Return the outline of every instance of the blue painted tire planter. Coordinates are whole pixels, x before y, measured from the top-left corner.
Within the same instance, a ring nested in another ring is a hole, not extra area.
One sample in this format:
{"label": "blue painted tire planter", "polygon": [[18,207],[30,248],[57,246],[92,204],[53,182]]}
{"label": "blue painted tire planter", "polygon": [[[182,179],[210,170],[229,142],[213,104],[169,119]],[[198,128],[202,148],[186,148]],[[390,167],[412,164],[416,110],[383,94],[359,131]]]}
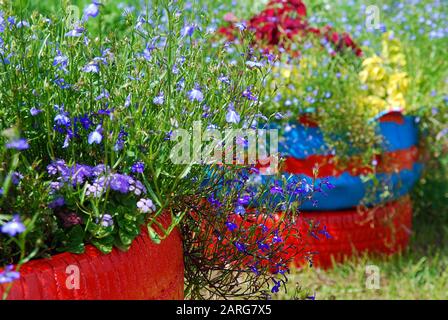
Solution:
{"label": "blue painted tire planter", "polygon": [[[384,118],[379,121],[379,130],[384,139],[383,152],[381,156],[390,159],[383,162],[391,161],[400,162],[401,160],[394,159],[398,155],[406,157],[407,165],[386,173],[376,173],[375,175],[379,182],[388,186],[391,193],[388,201],[394,200],[406,195],[411,189],[420,177],[422,166],[417,160],[418,128],[413,117],[396,114],[392,119]],[[317,127],[303,125],[298,121],[281,128],[278,124],[273,124],[270,128],[278,128],[283,134],[279,141],[279,152],[281,156],[295,162],[305,163],[304,173],[297,174],[290,171],[287,167],[282,169],[283,173],[291,181],[305,179],[312,184],[312,174],[306,172],[311,172],[313,167],[311,164],[313,157],[327,157],[332,155],[325,143],[322,131]],[[316,179],[316,184],[320,183],[325,179],[335,187],[324,193],[316,193],[313,197],[314,203],[309,201],[300,206],[303,211],[328,211],[349,209],[358,206],[366,194],[368,186],[362,179],[361,174],[348,171],[335,175],[321,176]],[[368,205],[375,205],[382,202],[380,195],[384,190],[377,190]],[[261,176],[262,182],[271,184],[274,182],[270,176]],[[282,181],[275,181],[278,185],[282,185]]]}

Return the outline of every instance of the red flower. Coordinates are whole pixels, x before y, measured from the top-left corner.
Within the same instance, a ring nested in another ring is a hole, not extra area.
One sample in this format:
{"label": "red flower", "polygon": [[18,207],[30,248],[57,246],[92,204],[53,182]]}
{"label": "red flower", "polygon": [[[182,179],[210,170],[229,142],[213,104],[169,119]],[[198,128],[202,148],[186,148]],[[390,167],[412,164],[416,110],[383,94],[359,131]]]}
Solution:
{"label": "red flower", "polygon": [[[321,29],[309,26],[306,16],[306,7],[302,0],[271,0],[263,11],[248,21],[248,28],[253,31],[257,40],[263,43],[267,48],[276,47],[284,48],[288,50],[290,43],[295,37],[302,37],[312,35],[323,38],[332,43],[336,51],[341,51],[349,47],[358,56],[362,55],[362,51],[347,33],[340,33],[333,31],[331,27],[327,26]],[[219,28],[218,33],[225,35],[230,40],[234,40],[237,33],[233,26]],[[289,52],[297,56],[298,52]]]}

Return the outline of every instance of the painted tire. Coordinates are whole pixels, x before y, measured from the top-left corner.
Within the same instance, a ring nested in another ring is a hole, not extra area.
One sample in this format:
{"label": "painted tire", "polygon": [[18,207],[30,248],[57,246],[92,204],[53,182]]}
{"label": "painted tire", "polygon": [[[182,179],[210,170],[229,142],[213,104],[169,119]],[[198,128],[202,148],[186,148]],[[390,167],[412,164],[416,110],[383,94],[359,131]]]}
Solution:
{"label": "painted tire", "polygon": [[[311,221],[325,227],[331,238],[327,238],[324,234],[313,234],[302,235],[300,242],[307,252],[312,254],[313,264],[325,268],[332,266],[332,258],[336,262],[341,262],[347,257],[366,252],[380,254],[393,254],[403,249],[407,246],[410,236],[412,224],[412,207],[410,198],[406,196],[396,201],[368,210],[352,210],[321,212],[302,212],[297,223],[298,230],[309,230],[309,225]],[[297,256],[294,263],[299,266],[307,262],[302,256]],[[289,241],[298,241],[294,237]]]}
{"label": "painted tire", "polygon": [[[120,251],[114,248],[111,254],[105,255],[92,246],[87,246],[85,253],[79,255],[70,253],[58,254],[49,259],[33,260],[23,265],[20,270],[21,278],[14,282],[7,299],[18,300],[127,300],[131,299],[146,300],[183,299],[184,281],[184,272],[182,242],[179,230],[175,229],[169,236],[159,244],[155,244],[145,231],[135,239],[129,250],[125,252]],[[79,289],[68,289],[66,283],[69,276],[73,275],[73,271],[66,272],[69,265],[79,267]],[[4,284],[0,289],[0,296],[5,288]],[[168,219],[162,219],[163,225]]]}
{"label": "painted tire", "polygon": [[[323,132],[313,123],[301,121],[288,124],[285,129],[276,124],[271,126],[284,132],[279,142],[279,153],[285,160],[284,166],[280,169],[288,181],[300,181],[304,179],[311,184],[313,180],[313,169],[317,163],[320,171],[314,184],[318,185],[326,180],[335,187],[324,193],[317,193],[313,195],[314,202],[309,201],[302,204],[301,210],[308,211],[322,211],[343,210],[357,207],[365,197],[369,186],[363,180],[362,175],[371,172],[369,168],[359,167],[355,154],[349,166],[339,170],[333,162],[334,158],[324,141]],[[374,159],[378,162],[375,178],[383,185],[387,185],[391,193],[390,200],[395,200],[408,194],[419,178],[422,170],[422,164],[418,162],[418,130],[414,117],[404,116],[400,113],[384,114],[378,122],[378,129],[384,139],[383,152]],[[383,190],[378,190],[373,196],[368,195],[372,200],[367,204],[373,206],[382,202],[381,194]],[[265,175],[260,178],[264,184],[273,184],[282,185],[282,181],[273,181],[272,177]]]}

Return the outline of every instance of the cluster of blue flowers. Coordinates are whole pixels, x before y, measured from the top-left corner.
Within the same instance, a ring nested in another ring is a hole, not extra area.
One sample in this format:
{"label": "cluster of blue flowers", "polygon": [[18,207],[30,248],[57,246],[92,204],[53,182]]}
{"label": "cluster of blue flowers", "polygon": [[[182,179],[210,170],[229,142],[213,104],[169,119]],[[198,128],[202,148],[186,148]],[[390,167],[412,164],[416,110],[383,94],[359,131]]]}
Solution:
{"label": "cluster of blue flowers", "polygon": [[[69,184],[73,186],[80,186],[85,184],[86,191],[86,195],[96,197],[100,197],[109,189],[122,194],[132,194],[139,196],[146,194],[146,189],[142,182],[131,176],[124,174],[116,173],[112,173],[110,168],[101,164],[93,167],[82,164],[67,165],[64,160],[56,160],[47,166],[47,170],[50,175],[56,177],[56,181],[54,181],[50,184],[51,192],[54,193],[61,189],[65,184]],[[142,169],[141,164],[137,164],[138,171],[134,171],[141,173]]]}

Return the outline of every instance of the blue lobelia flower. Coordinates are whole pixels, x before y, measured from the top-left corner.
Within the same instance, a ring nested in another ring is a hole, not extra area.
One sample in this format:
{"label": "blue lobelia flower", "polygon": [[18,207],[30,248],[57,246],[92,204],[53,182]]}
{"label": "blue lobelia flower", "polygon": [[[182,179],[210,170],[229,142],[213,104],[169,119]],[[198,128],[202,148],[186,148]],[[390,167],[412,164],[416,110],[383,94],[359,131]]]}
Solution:
{"label": "blue lobelia flower", "polygon": [[195,86],[195,88],[194,88],[188,92],[188,96],[189,100],[193,102],[193,101],[202,102],[204,98],[203,94],[200,90],[200,88],[199,86]]}
{"label": "blue lobelia flower", "polygon": [[57,50],[57,54],[54,59],[53,62],[53,66],[59,67],[57,68],[67,73],[68,72],[67,68],[68,62],[68,57],[62,54],[60,50],[58,48]]}
{"label": "blue lobelia flower", "polygon": [[86,21],[90,18],[94,18],[98,16],[99,12],[99,3],[98,1],[94,1],[94,2],[85,7],[83,14],[83,20]]}
{"label": "blue lobelia flower", "polygon": [[245,214],[246,211],[244,207],[240,205],[238,205],[237,207],[236,205],[235,212],[235,213],[241,215]]}
{"label": "blue lobelia flower", "polygon": [[248,99],[249,100],[253,101],[257,101],[257,97],[252,93],[251,88],[252,87],[248,87],[243,91],[242,96]]}
{"label": "blue lobelia flower", "polygon": [[246,252],[247,251],[246,247],[243,243],[236,241],[235,240],[234,244],[238,251],[242,252]]}
{"label": "blue lobelia flower", "polygon": [[113,218],[110,214],[104,214],[101,219],[101,225],[104,227],[109,227],[113,226],[114,223]]}
{"label": "blue lobelia flower", "polygon": [[7,265],[4,270],[4,271],[0,273],[0,284],[9,283],[20,278],[20,273],[15,271],[13,271],[13,265]]}
{"label": "blue lobelia flower", "polygon": [[164,94],[165,93],[161,92],[155,97],[154,96],[153,103],[157,105],[162,105],[164,102]]}
{"label": "blue lobelia flower", "polygon": [[151,54],[154,49],[155,49],[154,45],[151,45],[148,43],[143,51],[142,55],[145,60],[150,61],[152,56]]}
{"label": "blue lobelia flower", "polygon": [[90,73],[99,73],[99,67],[98,63],[92,61],[87,64],[81,69],[83,72]]}
{"label": "blue lobelia flower", "polygon": [[20,138],[21,139],[17,139],[13,140],[6,144],[6,148],[9,149],[15,149],[20,151],[25,150],[29,148],[29,145],[26,139]]}
{"label": "blue lobelia flower", "polygon": [[193,24],[188,25],[184,26],[182,30],[181,31],[181,36],[184,37],[191,37],[193,34],[195,29],[195,25]]}
{"label": "blue lobelia flower", "polygon": [[271,279],[274,281],[274,285],[271,290],[272,293],[276,293],[279,292],[279,289],[281,285],[281,282],[279,281],[274,280],[276,279]]}
{"label": "blue lobelia flower", "polygon": [[37,116],[38,114],[42,112],[42,110],[35,107],[32,107],[30,110],[30,114],[33,116]]}
{"label": "blue lobelia flower", "polygon": [[237,225],[234,223],[228,221],[228,222],[225,223],[228,230],[232,232],[233,231],[236,229],[237,229]]}
{"label": "blue lobelia flower", "polygon": [[73,30],[70,31],[65,34],[66,37],[80,37],[83,33],[85,30],[84,28],[80,26],[76,26]]}
{"label": "blue lobelia flower", "polygon": [[229,123],[233,123],[238,124],[240,121],[240,116],[233,108],[229,108],[227,113],[226,116],[226,121]]}
{"label": "blue lobelia flower", "polygon": [[145,166],[143,162],[139,161],[135,163],[134,163],[131,168],[131,171],[134,173],[138,173],[142,174],[144,172]]}
{"label": "blue lobelia flower", "polygon": [[21,221],[20,216],[16,214],[12,219],[12,220],[4,224],[1,228],[1,232],[7,234],[12,237],[18,234],[23,233],[26,229],[24,225]]}
{"label": "blue lobelia flower", "polygon": [[96,131],[91,132],[88,137],[88,143],[90,144],[97,143],[95,144],[100,144],[102,140],[103,137],[101,133],[102,132],[102,128],[99,124],[95,130]]}

